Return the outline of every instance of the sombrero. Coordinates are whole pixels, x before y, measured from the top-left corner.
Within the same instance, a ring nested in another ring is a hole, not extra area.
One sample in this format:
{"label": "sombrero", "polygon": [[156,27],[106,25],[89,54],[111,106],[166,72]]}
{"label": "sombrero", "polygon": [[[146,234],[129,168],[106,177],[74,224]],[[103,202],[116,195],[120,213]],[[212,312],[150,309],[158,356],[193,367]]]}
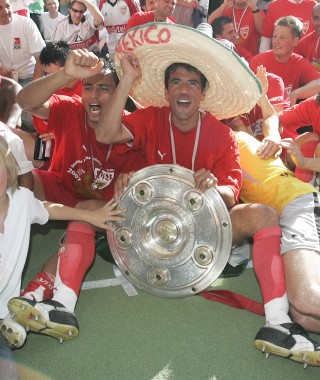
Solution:
{"label": "sombrero", "polygon": [[135,102],[143,107],[152,106],[168,106],[165,96],[164,76],[165,70],[170,64],[178,62],[186,63],[195,67],[205,75],[209,83],[205,98],[200,105],[201,109],[209,112],[219,119],[230,118],[249,111],[255,106],[261,94],[261,84],[254,74],[236,53],[216,40],[192,28],[177,24],[155,23],[149,23],[128,30],[122,36],[117,45],[115,53],[115,64],[117,73],[120,79],[122,75],[120,60],[125,53],[132,53],[138,58],[142,71],[142,78],[136,82],[130,94]]}

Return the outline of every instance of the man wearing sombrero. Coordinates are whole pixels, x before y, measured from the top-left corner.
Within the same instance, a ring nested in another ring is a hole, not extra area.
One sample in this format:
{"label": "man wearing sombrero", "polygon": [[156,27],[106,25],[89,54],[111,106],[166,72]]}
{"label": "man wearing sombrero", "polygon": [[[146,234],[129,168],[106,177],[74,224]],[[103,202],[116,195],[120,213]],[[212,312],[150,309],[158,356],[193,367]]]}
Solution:
{"label": "man wearing sombrero", "polygon": [[[194,171],[195,188],[202,192],[213,187],[218,191],[229,210],[232,224],[234,246],[250,236],[254,238],[253,258],[263,297],[267,324],[260,329],[258,336],[263,342],[259,347],[265,352],[291,358],[296,361],[316,365],[320,358],[320,345],[310,339],[307,333],[300,325],[293,323],[288,315],[289,304],[287,299],[283,263],[280,254],[280,243],[281,231],[275,211],[271,208],[256,204],[237,204],[242,180],[238,148],[233,134],[228,127],[217,120],[235,116],[248,111],[255,105],[261,93],[260,83],[253,74],[232,51],[211,38],[192,29],[177,25],[166,25],[153,23],[132,29],[123,35],[117,46],[115,60],[120,81],[119,85],[108,105],[102,112],[96,131],[98,141],[106,143],[130,143],[129,149],[138,149],[145,155],[148,165],[161,164],[178,164]],[[123,116],[125,101],[129,93],[141,108],[129,115]]]}

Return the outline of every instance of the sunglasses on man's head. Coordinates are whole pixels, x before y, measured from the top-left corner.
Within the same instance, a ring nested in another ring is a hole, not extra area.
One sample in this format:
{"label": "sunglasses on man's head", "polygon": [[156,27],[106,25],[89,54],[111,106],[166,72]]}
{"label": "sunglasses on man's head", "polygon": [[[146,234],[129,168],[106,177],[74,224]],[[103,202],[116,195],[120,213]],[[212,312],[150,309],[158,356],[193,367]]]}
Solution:
{"label": "sunglasses on man's head", "polygon": [[73,8],[70,9],[73,11],[73,12],[82,14],[86,11],[83,10],[80,10]]}

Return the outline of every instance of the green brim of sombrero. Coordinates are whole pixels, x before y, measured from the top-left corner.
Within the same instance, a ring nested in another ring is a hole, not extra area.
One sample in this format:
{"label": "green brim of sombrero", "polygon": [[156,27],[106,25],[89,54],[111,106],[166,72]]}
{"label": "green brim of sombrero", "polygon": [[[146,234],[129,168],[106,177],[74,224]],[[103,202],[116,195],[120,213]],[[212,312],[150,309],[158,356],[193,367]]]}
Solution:
{"label": "green brim of sombrero", "polygon": [[138,58],[142,71],[142,78],[135,83],[131,93],[132,99],[142,107],[155,106],[168,106],[165,96],[164,76],[165,70],[170,64],[178,62],[186,63],[195,67],[205,75],[209,83],[204,101],[200,105],[201,109],[209,112],[219,119],[224,119],[232,117],[248,112],[255,106],[261,95],[261,84],[255,75],[236,53],[216,40],[192,28],[177,24],[157,23],[147,23],[124,32],[117,45],[115,55],[115,63],[118,76],[121,78],[122,74],[120,60],[125,53],[132,53]]}

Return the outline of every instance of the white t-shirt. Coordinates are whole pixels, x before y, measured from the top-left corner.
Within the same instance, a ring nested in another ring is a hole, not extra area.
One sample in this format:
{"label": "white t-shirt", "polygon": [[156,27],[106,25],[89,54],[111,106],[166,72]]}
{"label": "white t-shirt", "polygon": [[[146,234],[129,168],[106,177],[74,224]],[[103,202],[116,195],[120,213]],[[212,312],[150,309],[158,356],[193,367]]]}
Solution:
{"label": "white t-shirt", "polygon": [[25,16],[30,17],[29,5],[31,4],[33,0],[11,0],[12,11],[22,16]]}
{"label": "white t-shirt", "polygon": [[34,55],[39,55],[45,44],[41,35],[35,23],[30,18],[22,16],[16,14],[12,14],[12,21],[6,25],[0,25],[0,60],[5,67],[11,69],[15,69],[18,71],[19,79],[23,79],[32,78],[34,73],[35,63]]}
{"label": "white t-shirt", "polygon": [[0,124],[0,136],[4,137],[4,138],[7,142],[19,166],[19,174],[21,175],[29,172],[34,168],[32,162],[27,159],[23,142],[21,138],[9,130],[5,130],[1,128],[1,122]]}
{"label": "white t-shirt", "polygon": [[57,41],[62,40],[68,43],[72,50],[77,49],[87,49],[90,51],[97,51],[100,49],[98,48],[99,34],[98,30],[103,28],[103,24],[98,28],[94,27],[94,18],[88,11],[85,15],[85,21],[77,25],[69,22],[69,16],[59,22],[56,27],[52,35],[51,41]]}
{"label": "white t-shirt", "polygon": [[65,16],[59,12],[58,11],[58,16],[55,18],[51,18],[49,14],[49,12],[46,12],[41,15],[40,20],[40,30],[45,40],[51,40],[52,35],[54,30],[56,26],[60,21],[66,17],[67,16]]}
{"label": "white t-shirt", "polygon": [[48,221],[49,217],[48,213],[43,204],[35,198],[32,192],[25,188],[21,187],[12,194],[10,190],[7,192],[9,199],[9,207],[7,216],[4,223],[4,234],[0,234],[0,319],[2,319],[8,314],[7,303],[12,297],[16,297],[20,295],[21,281],[21,276],[24,268],[29,246],[31,224],[35,223],[44,224]]}
{"label": "white t-shirt", "polygon": [[[117,0],[115,4],[110,4],[108,1],[104,2],[101,8],[101,11],[104,17],[104,23],[108,32],[109,37],[108,46],[109,54],[113,55],[118,41],[126,29],[126,25],[128,21],[131,17],[133,13],[131,13],[128,4],[125,0]],[[132,2],[132,8],[134,5]]]}

